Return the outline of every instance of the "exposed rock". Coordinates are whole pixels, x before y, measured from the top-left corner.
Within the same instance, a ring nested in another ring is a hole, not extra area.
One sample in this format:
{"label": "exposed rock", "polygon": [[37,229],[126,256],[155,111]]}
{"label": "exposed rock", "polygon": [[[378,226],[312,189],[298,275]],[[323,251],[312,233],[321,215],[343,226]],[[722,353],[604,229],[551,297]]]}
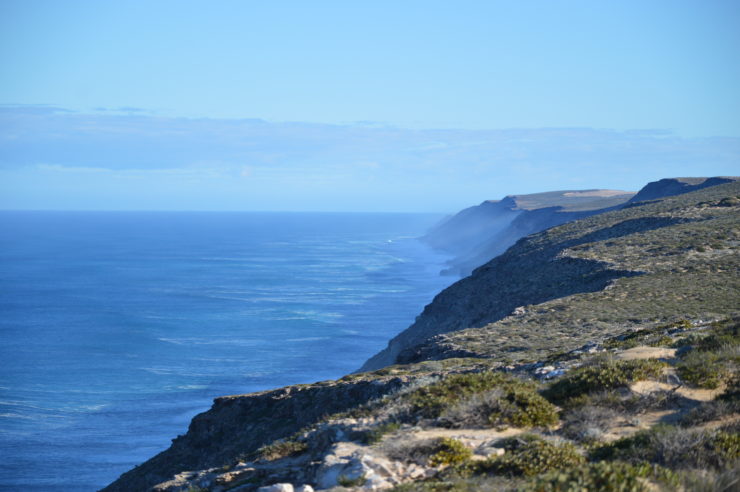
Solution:
{"label": "exposed rock", "polygon": [[294,488],[292,484],[288,483],[281,483],[265,486],[259,487],[256,492],[294,492]]}
{"label": "exposed rock", "polygon": [[316,473],[315,483],[319,489],[328,488],[349,484],[369,490],[380,490],[390,488],[400,482],[396,476],[399,471],[398,465],[381,456],[376,455],[369,450],[353,443],[343,442],[335,445],[324,458]]}
{"label": "exposed rock", "polygon": [[304,427],[319,421],[327,414],[344,411],[402,387],[409,379],[402,377],[372,377],[367,379],[357,378],[350,381],[326,382],[309,385],[300,385],[245,395],[229,396],[216,399],[211,409],[198,415],[192,420],[187,434],[176,438],[170,448],[128,472],[103,490],[107,492],[120,492],[143,491],[155,485],[169,480],[184,469],[205,469],[232,464],[245,454],[253,452],[260,447],[277,439],[284,438]]}

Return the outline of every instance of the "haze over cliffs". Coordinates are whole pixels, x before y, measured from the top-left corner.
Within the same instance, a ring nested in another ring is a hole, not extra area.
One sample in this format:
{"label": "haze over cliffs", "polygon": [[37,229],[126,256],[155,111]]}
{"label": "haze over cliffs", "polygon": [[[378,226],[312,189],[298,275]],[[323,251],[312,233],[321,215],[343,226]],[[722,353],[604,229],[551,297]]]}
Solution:
{"label": "haze over cliffs", "polygon": [[[470,462],[464,470],[481,480],[506,474],[506,458],[517,459],[520,444],[508,444],[501,440],[531,428],[551,429],[538,437],[537,453],[543,453],[551,434],[585,444],[589,435],[568,432],[569,426],[586,418],[574,402],[562,414],[541,396],[561,405],[557,390],[579,366],[631,373],[619,377],[606,407],[623,407],[623,436],[651,428],[629,424],[637,418],[632,402],[686,419],[687,409],[706,404],[714,413],[705,418],[719,426],[736,417],[738,369],[734,358],[740,309],[740,183],[734,178],[682,178],[651,183],[640,191],[648,201],[632,200],[603,212],[528,235],[436,296],[412,326],[391,341],[388,348],[365,363],[366,372],[331,381],[216,399],[212,409],[194,418],[186,435],[176,438],[171,447],[106,487],[105,491],[159,491],[212,490],[254,491],[260,486],[282,482],[326,488],[339,485],[380,489],[423,479],[446,487],[462,483],[456,490],[476,490],[476,482],[465,482],[470,475],[448,475],[455,466],[439,466],[430,455],[420,461],[403,449],[451,445],[442,439],[458,440],[455,449],[472,449],[489,468]],[[719,377],[717,394],[685,391],[681,377],[689,381],[693,373],[670,373],[674,386],[663,384],[665,359],[680,368],[682,364],[708,365],[704,360],[683,359],[676,347],[695,354],[710,332],[708,347],[718,347],[708,377]],[[660,407],[630,384],[641,378],[667,389]],[[730,465],[713,455],[708,462],[659,462],[672,467],[693,466],[722,471]],[[695,454],[707,448],[706,439],[737,439],[723,434],[696,434],[705,430],[691,428],[696,435]],[[569,448],[573,460],[554,468],[582,465],[588,449]],[[589,357],[609,349],[613,357],[628,359],[624,364]],[[618,417],[594,406],[607,417],[592,426],[605,428]],[[715,404],[713,399],[727,388],[727,404]],[[641,340],[640,352],[628,353],[633,339]],[[532,383],[531,378],[554,380],[543,388]],[[650,362],[626,363],[649,352]],[[568,392],[588,391],[573,383]],[[507,491],[523,483],[505,483]],[[509,425],[509,435],[495,430]],[[676,403],[678,393],[688,404]],[[682,427],[675,435],[687,435]]]}
{"label": "haze over cliffs", "polygon": [[[604,230],[595,235],[560,240],[558,228],[548,236],[536,235],[475,270],[472,275],[450,286],[437,296],[409,328],[391,340],[388,347],[367,361],[360,370],[365,371],[419,358],[408,353],[412,348],[433,336],[466,328],[477,328],[500,320],[512,314],[517,307],[536,304],[582,292],[600,291],[616,278],[638,275],[644,272],[630,268],[620,267],[594,259],[578,258],[565,252],[575,246],[614,237],[667,227],[685,221],[681,217],[663,213],[643,216],[654,205],[632,199],[642,196],[654,201],[662,195],[670,196],[731,182],[738,178],[671,178],[648,184],[636,194],[594,190],[583,192],[557,192],[523,196],[523,211],[512,210],[515,199],[511,197],[501,201],[507,203],[504,214],[517,215],[510,225],[495,232],[477,247],[476,251],[496,256],[498,238],[505,243],[513,243],[528,233],[542,231],[555,222],[583,218],[576,224],[604,224]],[[458,224],[463,231],[472,230],[470,217],[483,224],[503,214],[498,210],[491,214],[489,206],[479,205],[477,209],[467,209],[436,228],[426,237],[439,243],[441,237],[447,237],[450,245],[456,244]],[[612,217],[632,217],[641,202],[640,218],[607,225],[604,221]],[[593,206],[603,205],[604,193],[610,201],[621,200],[620,204],[594,210]],[[581,193],[596,194],[591,200],[567,201],[572,195],[581,199]],[[546,247],[528,248],[536,238],[545,237],[543,243]],[[470,262],[486,256],[464,254],[462,262]],[[543,203],[550,205],[558,200],[562,205],[534,208]],[[584,218],[594,216],[590,222]]]}
{"label": "haze over cliffs", "polygon": [[709,178],[667,178],[648,184],[637,193],[628,191],[603,189],[569,190],[507,196],[500,200],[487,200],[478,205],[467,208],[444,220],[425,235],[422,240],[431,246],[455,255],[444,273],[468,276],[472,270],[505,251],[521,237],[561,224],[611,210],[627,204],[685,193],[732,181],[733,177],[713,177]]}

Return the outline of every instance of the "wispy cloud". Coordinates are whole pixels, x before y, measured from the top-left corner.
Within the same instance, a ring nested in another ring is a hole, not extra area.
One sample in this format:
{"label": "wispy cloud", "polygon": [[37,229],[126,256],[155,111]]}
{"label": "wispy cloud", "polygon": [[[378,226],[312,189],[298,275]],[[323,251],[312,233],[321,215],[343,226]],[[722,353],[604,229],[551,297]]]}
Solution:
{"label": "wispy cloud", "polygon": [[236,194],[249,182],[262,189],[242,198],[244,208],[256,207],[256,199],[287,203],[284,194],[317,204],[314,208],[345,207],[343,200],[365,200],[359,209],[370,209],[385,200],[405,209],[450,209],[505,194],[580,187],[637,188],[649,180],[672,175],[733,174],[740,163],[740,138],[683,138],[664,130],[613,131],[608,129],[570,128],[512,129],[479,131],[463,130],[413,130],[363,123],[343,125],[300,123],[274,123],[256,119],[202,119],[168,118],[147,114],[138,108],[118,108],[87,115],[49,106],[0,106],[0,169],[20,180],[21,175],[30,182],[33,173],[98,174],[91,186],[106,186],[101,180],[124,175],[150,176],[175,195],[179,180],[187,175],[190,182],[202,177],[214,194],[227,189]]}

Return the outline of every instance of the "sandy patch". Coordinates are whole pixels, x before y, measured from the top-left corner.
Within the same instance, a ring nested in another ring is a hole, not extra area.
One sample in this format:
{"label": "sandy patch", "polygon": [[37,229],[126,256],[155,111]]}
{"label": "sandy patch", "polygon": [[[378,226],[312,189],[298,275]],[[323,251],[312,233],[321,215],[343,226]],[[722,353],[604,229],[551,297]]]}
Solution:
{"label": "sandy patch", "polygon": [[713,400],[718,396],[724,392],[726,386],[722,385],[716,389],[710,389],[690,388],[686,386],[678,386],[656,381],[640,381],[630,385],[630,390],[636,393],[642,394],[646,394],[658,391],[675,391],[676,394],[691,400],[700,401],[708,401]]}
{"label": "sandy patch", "polygon": [[675,357],[676,351],[678,349],[673,348],[659,347],[641,346],[637,346],[615,354],[615,357],[620,360],[629,360],[654,358],[663,359],[671,359]]}

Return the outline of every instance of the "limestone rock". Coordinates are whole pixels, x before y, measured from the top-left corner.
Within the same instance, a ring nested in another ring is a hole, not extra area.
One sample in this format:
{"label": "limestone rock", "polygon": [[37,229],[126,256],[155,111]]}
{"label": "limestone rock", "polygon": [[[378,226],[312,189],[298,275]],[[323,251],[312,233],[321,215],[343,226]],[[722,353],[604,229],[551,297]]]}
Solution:
{"label": "limestone rock", "polygon": [[294,492],[294,488],[292,484],[288,483],[280,483],[261,487],[257,488],[257,492]]}

